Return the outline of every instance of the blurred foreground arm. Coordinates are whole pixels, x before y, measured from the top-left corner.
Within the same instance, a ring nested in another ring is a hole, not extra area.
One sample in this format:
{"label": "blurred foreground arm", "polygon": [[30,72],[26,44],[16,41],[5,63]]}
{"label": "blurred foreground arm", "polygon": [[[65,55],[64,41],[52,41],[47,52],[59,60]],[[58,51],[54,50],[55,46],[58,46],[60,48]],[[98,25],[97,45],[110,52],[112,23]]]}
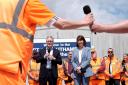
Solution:
{"label": "blurred foreground arm", "polygon": [[53,25],[58,28],[61,29],[73,29],[85,26],[87,26],[91,25],[94,20],[93,17],[94,16],[90,13],[91,14],[86,15],[84,19],[80,21],[75,21],[77,22],[73,21],[70,21],[59,18]]}
{"label": "blurred foreground arm", "polygon": [[108,25],[104,24],[106,25],[102,24],[100,24],[94,23],[91,29],[93,33],[94,32],[101,32],[114,33],[128,33],[128,19],[127,21],[123,21],[119,23],[115,24]]}

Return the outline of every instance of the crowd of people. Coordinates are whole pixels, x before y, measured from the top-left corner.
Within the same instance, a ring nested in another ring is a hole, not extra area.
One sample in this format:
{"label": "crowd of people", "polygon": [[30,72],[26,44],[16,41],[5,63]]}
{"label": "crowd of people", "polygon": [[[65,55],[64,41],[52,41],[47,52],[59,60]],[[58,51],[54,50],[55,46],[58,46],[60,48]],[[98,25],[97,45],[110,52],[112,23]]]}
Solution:
{"label": "crowd of people", "polygon": [[[112,48],[108,48],[107,54],[109,54],[107,56],[99,57],[97,53],[96,48],[92,48],[86,47],[86,41],[83,35],[78,35],[76,39],[76,48],[75,48],[71,51],[68,52],[68,55],[66,59],[62,59],[58,50],[53,47],[54,42],[54,38],[52,36],[48,36],[46,39],[46,42],[47,46],[39,50],[39,52],[38,52],[35,50],[33,50],[33,56],[30,62],[30,68],[28,73],[29,79],[29,85],[128,85],[128,54],[124,54],[123,56],[123,60],[122,61],[118,59],[118,58],[114,53],[114,49]],[[31,62],[35,62],[35,64],[33,63]],[[50,52],[49,50],[50,48]]]}
{"label": "crowd of people", "polygon": [[[61,18],[56,15],[50,10],[39,0],[1,0],[0,3],[0,11],[1,9],[0,18],[0,45],[1,43],[0,50],[0,80],[1,80],[0,85],[24,85],[26,80],[26,75],[29,74],[29,76],[36,81],[39,81],[40,85],[46,85],[48,80],[49,84],[53,83],[52,84],[56,85],[58,78],[58,73],[57,64],[61,65],[62,63],[62,59],[61,59],[59,51],[50,46],[50,50],[48,45],[45,49],[43,49],[39,51],[39,55],[36,55],[37,59],[34,56],[33,58],[36,62],[41,63],[39,76],[39,80],[38,77],[32,77],[32,74],[36,74],[35,72],[31,71],[32,73],[28,73],[29,64],[29,61],[32,55],[33,41],[36,28],[37,25],[55,26],[56,28],[63,29],[75,29],[81,27],[89,26],[91,31],[94,32],[98,32],[119,33],[128,33],[128,22],[127,20],[116,24],[106,25],[101,24],[97,24],[94,22],[94,18],[92,13],[87,14],[82,20],[78,21],[72,21]],[[73,70],[73,74],[71,74],[75,83],[73,84],[78,85],[81,83],[85,85],[89,83],[89,76],[93,75],[93,72],[89,69],[91,69],[90,63],[91,57],[90,58],[91,53],[91,51],[89,55],[89,50],[86,46],[82,46],[83,43],[85,43],[84,39],[83,39],[79,41],[78,39],[78,44],[77,48],[73,51],[72,62]],[[112,79],[115,77],[111,74],[107,75],[111,77],[110,81],[114,81],[117,83],[120,81],[116,81]],[[46,43],[49,45],[53,45],[53,41],[47,41]],[[81,53],[84,52],[88,54],[88,55]],[[77,59],[78,56],[82,56],[81,57]],[[124,73],[127,74],[127,72]],[[78,54],[75,53],[77,52]],[[85,61],[87,62],[82,62]],[[55,70],[50,70],[53,69]]]}

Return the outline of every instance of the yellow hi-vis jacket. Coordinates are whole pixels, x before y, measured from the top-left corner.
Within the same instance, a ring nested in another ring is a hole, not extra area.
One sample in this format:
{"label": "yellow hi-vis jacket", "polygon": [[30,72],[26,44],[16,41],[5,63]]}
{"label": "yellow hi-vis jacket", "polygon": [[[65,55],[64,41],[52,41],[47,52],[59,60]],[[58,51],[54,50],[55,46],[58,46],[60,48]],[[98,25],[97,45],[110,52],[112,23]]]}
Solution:
{"label": "yellow hi-vis jacket", "polygon": [[[33,77],[38,79],[39,77],[40,65],[40,63],[36,63],[36,61],[32,59],[31,58],[30,62],[29,75],[30,73]],[[39,84],[38,80],[36,81],[31,78],[31,76],[29,76],[28,79],[29,85],[39,85]]]}
{"label": "yellow hi-vis jacket", "polygon": [[45,5],[40,2],[40,0],[0,0],[0,71],[14,73],[12,74],[17,74],[19,69],[20,68],[22,75],[23,78],[25,79],[28,69],[29,64],[28,62],[32,54],[33,42],[33,38],[35,31],[36,26],[37,24],[41,25],[45,24],[51,19],[55,16]]}
{"label": "yellow hi-vis jacket", "polygon": [[[101,69],[102,68],[102,59],[98,57],[96,58],[96,61],[93,60],[93,59],[91,59],[90,64],[92,68],[92,70],[93,72],[96,73],[97,71],[100,71],[99,73],[96,74],[97,74],[90,77],[90,80],[92,80],[92,79],[105,79],[105,74],[104,74],[104,70]],[[100,70],[99,69],[100,69]],[[102,70],[102,71],[101,71]]]}

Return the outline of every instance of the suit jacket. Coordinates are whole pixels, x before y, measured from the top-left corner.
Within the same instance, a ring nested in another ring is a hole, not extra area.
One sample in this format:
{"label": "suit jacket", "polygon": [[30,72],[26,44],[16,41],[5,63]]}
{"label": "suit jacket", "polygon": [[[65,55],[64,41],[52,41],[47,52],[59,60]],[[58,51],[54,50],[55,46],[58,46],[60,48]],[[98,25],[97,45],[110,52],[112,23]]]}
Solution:
{"label": "suit jacket", "polygon": [[72,55],[72,63],[74,71],[73,73],[75,74],[73,74],[74,78],[77,76],[76,68],[79,66],[83,67],[82,68],[82,71],[85,71],[84,75],[85,77],[89,77],[93,75],[93,74],[92,70],[90,66],[91,54],[90,48],[86,47],[83,47],[82,51],[82,55],[81,58],[82,56],[81,60],[82,59],[80,64],[78,59],[79,55],[79,49],[77,48],[74,49]]}
{"label": "suit jacket", "polygon": [[[44,48],[39,50],[39,54],[37,58],[36,59],[37,63],[41,63],[40,69],[39,78],[46,78],[47,74],[47,70],[46,67],[47,63],[47,59],[45,58],[44,57],[45,53],[46,55],[46,47]],[[54,48],[53,49],[53,55],[56,59],[55,60],[51,60],[51,66],[52,74],[53,78],[57,78],[58,77],[58,73],[57,64],[62,64],[62,60],[60,55],[60,51]]]}

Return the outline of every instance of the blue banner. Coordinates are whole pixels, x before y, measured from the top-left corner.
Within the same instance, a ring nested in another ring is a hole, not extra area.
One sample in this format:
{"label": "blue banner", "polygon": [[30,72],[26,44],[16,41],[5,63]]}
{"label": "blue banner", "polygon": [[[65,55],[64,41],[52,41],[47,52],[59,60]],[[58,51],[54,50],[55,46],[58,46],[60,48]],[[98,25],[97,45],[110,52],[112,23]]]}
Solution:
{"label": "blue banner", "polygon": [[[62,58],[66,58],[68,54],[67,55],[68,52],[73,50],[76,46],[76,40],[74,39],[54,39],[54,47],[59,50],[62,57]],[[34,49],[38,50],[46,46],[45,39],[44,40],[42,39],[38,40],[40,39],[36,40],[33,41],[35,41],[34,44]],[[86,41],[86,45],[87,47],[91,47],[90,39],[87,39]]]}

